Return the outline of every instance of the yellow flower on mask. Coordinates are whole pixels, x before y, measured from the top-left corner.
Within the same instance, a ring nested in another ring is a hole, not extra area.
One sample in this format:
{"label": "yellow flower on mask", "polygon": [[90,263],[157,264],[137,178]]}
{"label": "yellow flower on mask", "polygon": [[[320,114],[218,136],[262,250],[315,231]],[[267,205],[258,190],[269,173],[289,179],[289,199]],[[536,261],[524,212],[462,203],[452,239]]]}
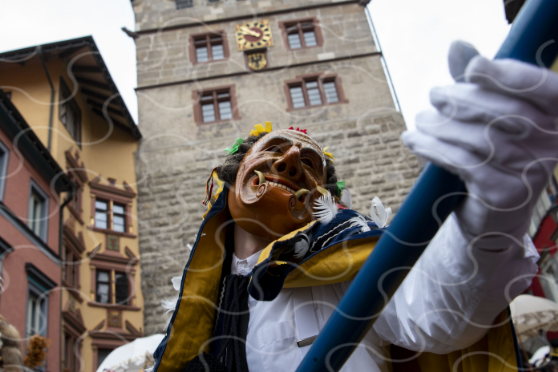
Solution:
{"label": "yellow flower on mask", "polygon": [[328,147],[324,148],[323,151],[324,155],[332,161],[332,163],[333,163],[335,159],[332,153],[331,152],[327,152]]}
{"label": "yellow flower on mask", "polygon": [[272,123],[268,121],[265,121],[265,127],[260,123],[254,126],[255,129],[251,130],[251,131],[249,135],[252,136],[257,136],[265,132],[270,133],[272,130]]}

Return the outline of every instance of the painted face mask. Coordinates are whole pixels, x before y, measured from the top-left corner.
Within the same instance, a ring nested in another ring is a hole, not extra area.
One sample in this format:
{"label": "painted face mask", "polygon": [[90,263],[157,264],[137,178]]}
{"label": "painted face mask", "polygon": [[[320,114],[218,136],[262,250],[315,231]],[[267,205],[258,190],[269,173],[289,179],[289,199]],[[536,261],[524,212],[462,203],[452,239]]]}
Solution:
{"label": "painted face mask", "polygon": [[229,210],[236,224],[249,233],[270,240],[274,240],[294,230],[304,226],[312,220],[312,202],[321,195],[317,189],[317,185],[323,187],[326,176],[325,160],[322,150],[314,140],[305,134],[291,130],[279,130],[271,133],[257,141],[246,154],[238,170],[234,187],[229,190]]}

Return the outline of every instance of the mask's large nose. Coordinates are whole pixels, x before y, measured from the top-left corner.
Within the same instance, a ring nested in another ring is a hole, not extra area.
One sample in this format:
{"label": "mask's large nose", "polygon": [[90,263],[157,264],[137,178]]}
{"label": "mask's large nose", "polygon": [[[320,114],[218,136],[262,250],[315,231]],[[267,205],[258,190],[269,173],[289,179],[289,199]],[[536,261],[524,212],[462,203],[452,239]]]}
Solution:
{"label": "mask's large nose", "polygon": [[288,178],[295,180],[299,178],[301,174],[300,153],[300,149],[296,146],[292,146],[283,157],[274,163],[271,169],[273,173],[283,177]]}

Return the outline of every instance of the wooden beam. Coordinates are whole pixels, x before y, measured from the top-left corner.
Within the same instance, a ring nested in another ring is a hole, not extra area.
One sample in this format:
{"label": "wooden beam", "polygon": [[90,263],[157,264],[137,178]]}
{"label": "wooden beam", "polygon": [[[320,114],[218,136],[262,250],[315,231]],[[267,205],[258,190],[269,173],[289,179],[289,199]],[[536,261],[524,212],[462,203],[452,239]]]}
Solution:
{"label": "wooden beam", "polygon": [[[131,132],[135,139],[140,139],[142,136],[130,115],[126,110],[126,106],[121,96],[112,98],[110,105],[114,104],[120,108],[123,115],[129,125],[125,125],[126,129]],[[99,100],[106,101],[110,99],[110,97],[90,90],[85,88],[81,89],[82,94]],[[100,114],[104,119],[104,116],[101,111],[95,108],[92,108],[93,111],[97,110],[96,114]]]}
{"label": "wooden beam", "polygon": [[102,69],[97,66],[83,66],[75,65],[72,67],[72,71],[75,73],[102,73]]}
{"label": "wooden beam", "polygon": [[84,48],[85,46],[86,45],[82,45],[82,46],[71,48],[58,54],[59,58],[65,58],[70,56],[76,52]]}
{"label": "wooden beam", "polygon": [[100,89],[106,90],[110,92],[111,90],[109,86],[107,84],[91,80],[80,77],[76,77],[76,80],[81,84],[86,85]]}
{"label": "wooden beam", "polygon": [[[104,101],[106,101],[110,99],[110,97],[106,95],[92,91],[88,89],[84,88],[81,89],[82,94]],[[113,98],[113,101],[112,99],[111,104],[116,104],[116,103]]]}
{"label": "wooden beam", "polygon": [[[111,115],[109,115],[110,118],[115,126],[128,132],[131,132],[131,128],[127,125],[121,122],[115,118]],[[100,116],[108,122],[107,118],[105,116],[102,111],[94,107],[93,106],[92,111],[95,113]]]}
{"label": "wooden beam", "polygon": [[[86,102],[92,106],[98,109],[102,112],[102,109],[104,105],[105,104],[89,99],[88,98]],[[125,118],[124,114],[119,110],[109,106],[107,109],[108,112],[116,114]]]}

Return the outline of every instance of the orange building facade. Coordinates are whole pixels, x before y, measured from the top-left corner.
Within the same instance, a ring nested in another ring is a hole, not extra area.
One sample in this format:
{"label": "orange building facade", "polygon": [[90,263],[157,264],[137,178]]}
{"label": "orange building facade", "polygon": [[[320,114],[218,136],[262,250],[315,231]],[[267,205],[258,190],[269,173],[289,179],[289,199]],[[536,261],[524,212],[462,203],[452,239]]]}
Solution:
{"label": "orange building facade", "polygon": [[[60,324],[49,324],[49,328],[58,328],[59,338],[50,344],[49,354],[59,353],[59,366],[48,364],[48,371],[95,371],[105,357],[115,348],[143,335],[143,299],[141,291],[136,209],[136,179],[134,167],[134,157],[141,135],[115,85],[92,37],[85,37],[0,54],[0,85],[45,148],[63,169],[62,175],[70,179],[75,186],[67,193],[73,198],[64,206],[60,236],[61,240],[58,294],[61,312],[57,316]],[[50,207],[57,209],[62,203],[62,199]],[[5,262],[4,271],[10,269]]]}

